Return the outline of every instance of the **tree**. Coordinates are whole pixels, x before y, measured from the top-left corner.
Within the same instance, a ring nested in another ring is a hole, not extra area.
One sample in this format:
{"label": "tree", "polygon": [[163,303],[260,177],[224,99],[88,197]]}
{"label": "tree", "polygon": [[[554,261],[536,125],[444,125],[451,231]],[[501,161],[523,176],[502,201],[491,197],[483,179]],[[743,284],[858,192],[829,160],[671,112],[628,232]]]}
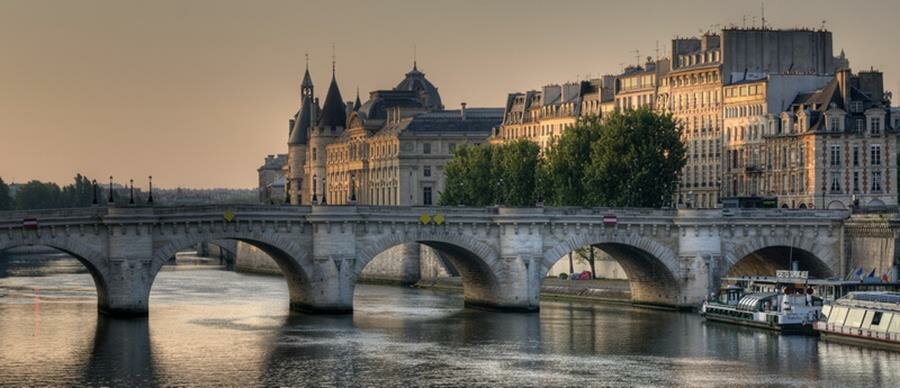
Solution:
{"label": "tree", "polygon": [[538,198],[537,179],[540,163],[540,148],[536,143],[526,140],[519,140],[499,146],[493,146],[492,163],[492,179],[497,186],[495,202],[506,206],[519,207],[534,206]]}
{"label": "tree", "polygon": [[0,211],[7,210],[11,210],[14,204],[10,192],[9,186],[4,182],[2,178],[0,178]]}
{"label": "tree", "polygon": [[585,171],[583,183],[588,189],[584,198],[588,205],[597,206],[634,207],[660,207],[670,204],[678,183],[678,174],[685,164],[685,148],[681,140],[681,129],[670,114],[661,114],[645,108],[612,114],[601,127],[601,136],[590,146],[590,163]]}
{"label": "tree", "polygon": [[585,167],[590,164],[591,152],[591,145],[600,138],[602,125],[599,116],[587,116],[578,119],[573,127],[567,130],[559,137],[554,140],[545,152],[545,158],[542,164],[539,174],[540,195],[547,204],[557,206],[583,205],[587,189],[584,185],[584,175]]}
{"label": "tree", "polygon": [[22,210],[37,209],[58,208],[61,204],[61,189],[54,183],[45,183],[35,180],[33,180],[19,187],[16,197],[16,207]]}
{"label": "tree", "polygon": [[493,184],[491,162],[493,150],[490,145],[469,146],[463,145],[455,149],[454,156],[445,166],[446,187],[440,198],[440,205],[455,205],[484,206],[494,204],[496,186]]}

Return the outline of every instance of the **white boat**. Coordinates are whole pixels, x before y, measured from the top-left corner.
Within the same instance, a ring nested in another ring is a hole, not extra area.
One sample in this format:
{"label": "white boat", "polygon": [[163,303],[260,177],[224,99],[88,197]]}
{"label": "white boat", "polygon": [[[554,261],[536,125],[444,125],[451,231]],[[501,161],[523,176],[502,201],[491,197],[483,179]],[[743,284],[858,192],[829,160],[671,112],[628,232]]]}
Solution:
{"label": "white boat", "polygon": [[824,306],[822,310],[822,318],[814,324],[814,328],[824,340],[864,345],[886,349],[900,351],[900,292],[851,292],[846,296]]}
{"label": "white boat", "polygon": [[716,296],[705,301],[701,307],[701,314],[706,320],[725,322],[786,332],[797,333],[813,333],[812,324],[818,320],[821,313],[822,299],[812,295],[813,289],[783,285],[778,292],[767,292],[745,293],[742,287],[732,285],[725,288]]}

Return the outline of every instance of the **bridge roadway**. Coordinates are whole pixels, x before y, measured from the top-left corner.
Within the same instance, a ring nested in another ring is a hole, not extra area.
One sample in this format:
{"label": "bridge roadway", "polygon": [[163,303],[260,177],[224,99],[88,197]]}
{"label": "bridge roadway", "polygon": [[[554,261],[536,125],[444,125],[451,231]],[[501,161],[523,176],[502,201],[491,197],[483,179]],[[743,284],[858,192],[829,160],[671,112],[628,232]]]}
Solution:
{"label": "bridge roadway", "polygon": [[[540,284],[555,261],[574,249],[594,244],[620,262],[630,279],[633,301],[639,303],[681,307],[695,307],[717,284],[720,277],[737,269],[752,273],[787,267],[786,251],[800,261],[800,265],[820,277],[844,275],[848,266],[843,241],[843,228],[849,212],[829,210],[677,210],[593,208],[509,208],[231,205],[172,207],[104,207],[0,213],[0,251],[22,245],[49,246],[71,254],[88,268],[97,287],[99,311],[112,315],[147,315],[150,290],[160,268],[177,252],[206,241],[237,240],[259,247],[276,261],[288,281],[291,309],[328,313],[351,313],[354,287],[364,267],[378,254],[398,244],[421,243],[443,252],[462,276],[466,306],[533,312],[538,309]],[[37,218],[37,229],[24,226],[24,218]]]}

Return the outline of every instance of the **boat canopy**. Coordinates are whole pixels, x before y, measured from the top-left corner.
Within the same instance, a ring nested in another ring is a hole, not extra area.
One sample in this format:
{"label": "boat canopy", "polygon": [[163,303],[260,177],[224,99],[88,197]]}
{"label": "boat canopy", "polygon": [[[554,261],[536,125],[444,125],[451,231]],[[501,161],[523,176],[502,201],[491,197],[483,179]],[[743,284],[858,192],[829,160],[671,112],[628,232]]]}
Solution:
{"label": "boat canopy", "polygon": [[754,293],[745,295],[738,303],[736,307],[740,310],[751,311],[762,311],[762,305],[766,302],[772,302],[769,304],[774,305],[777,294],[775,293]]}
{"label": "boat canopy", "polygon": [[900,293],[896,292],[850,292],[846,298],[852,300],[856,300],[874,302],[900,304]]}

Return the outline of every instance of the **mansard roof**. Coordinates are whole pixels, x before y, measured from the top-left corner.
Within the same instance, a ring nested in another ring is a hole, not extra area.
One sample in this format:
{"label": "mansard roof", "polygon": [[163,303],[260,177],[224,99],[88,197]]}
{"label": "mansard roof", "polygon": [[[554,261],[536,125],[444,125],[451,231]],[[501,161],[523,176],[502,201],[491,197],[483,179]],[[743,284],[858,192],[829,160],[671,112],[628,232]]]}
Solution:
{"label": "mansard roof", "polygon": [[426,108],[422,101],[414,91],[382,90],[371,92],[369,100],[362,104],[358,110],[360,117],[367,120],[380,119],[386,119],[388,109],[396,107],[405,108]]}
{"label": "mansard roof", "polygon": [[346,105],[343,100],[334,75],[334,73],[322,108],[321,115],[317,124],[321,127],[346,127],[347,110]]}
{"label": "mansard roof", "polygon": [[426,112],[402,119],[397,122],[386,125],[379,133],[402,132],[426,133],[433,132],[468,132],[488,134],[495,127],[501,124],[504,112],[503,108],[466,108],[466,116],[463,120],[461,110],[445,110],[430,112]]}
{"label": "mansard roof", "polygon": [[424,106],[430,110],[442,110],[443,106],[440,95],[436,87],[430,81],[425,78],[425,74],[418,70],[416,63],[414,61],[414,66],[412,70],[406,74],[404,79],[393,89],[396,91],[412,91],[423,100]]}

